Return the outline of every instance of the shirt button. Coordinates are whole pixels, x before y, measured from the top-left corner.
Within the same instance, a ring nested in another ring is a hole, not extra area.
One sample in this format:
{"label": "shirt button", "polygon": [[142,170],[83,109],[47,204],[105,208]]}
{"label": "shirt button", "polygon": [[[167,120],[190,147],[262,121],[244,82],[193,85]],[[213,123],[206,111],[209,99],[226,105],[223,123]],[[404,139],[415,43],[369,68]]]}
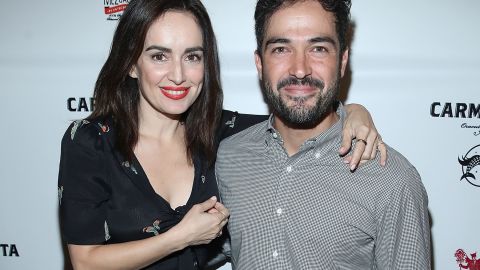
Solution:
{"label": "shirt button", "polygon": [[277,139],[278,135],[276,133],[272,133],[272,137],[275,139]]}
{"label": "shirt button", "polygon": [[293,167],[289,166],[286,168],[287,172],[291,172],[292,170],[292,168]]}
{"label": "shirt button", "polygon": [[316,159],[320,158],[320,153],[316,153],[315,156],[315,158],[318,158]]}
{"label": "shirt button", "polygon": [[280,208],[279,207],[276,211],[277,215],[279,215],[280,216],[283,212],[284,211]]}
{"label": "shirt button", "polygon": [[272,255],[273,255],[274,258],[278,257],[278,255],[279,255],[277,251],[275,250]]}

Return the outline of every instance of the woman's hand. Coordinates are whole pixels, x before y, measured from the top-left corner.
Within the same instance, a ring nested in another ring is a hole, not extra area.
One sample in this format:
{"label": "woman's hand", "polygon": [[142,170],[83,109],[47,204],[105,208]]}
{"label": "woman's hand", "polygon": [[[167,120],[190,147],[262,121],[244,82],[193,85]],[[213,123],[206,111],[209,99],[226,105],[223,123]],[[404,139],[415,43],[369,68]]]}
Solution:
{"label": "woman's hand", "polygon": [[352,171],[356,169],[358,165],[372,159],[374,159],[378,150],[381,156],[380,161],[381,166],[385,166],[387,157],[387,149],[376,129],[370,114],[363,105],[355,104],[344,105],[347,115],[343,128],[342,145],[339,151],[340,155],[346,155],[352,147],[352,139],[356,140],[355,148],[352,154],[345,157],[344,158],[345,163],[349,164]]}
{"label": "woman's hand", "polygon": [[184,233],[185,239],[187,245],[197,245],[210,243],[212,240],[221,235],[222,229],[228,221],[229,213],[228,209],[222,204],[218,202],[216,197],[213,197],[202,203],[194,205],[181,221],[176,227]]}
{"label": "woman's hand", "polygon": [[69,244],[68,247],[72,263],[75,270],[92,269],[113,269],[117,270],[121,269],[130,270],[143,268],[189,245],[196,245],[209,243],[219,235],[223,227],[228,222],[229,211],[213,197],[202,203],[193,206],[191,210],[184,217],[181,222],[166,232],[145,239],[115,244],[101,245],[77,245]]}

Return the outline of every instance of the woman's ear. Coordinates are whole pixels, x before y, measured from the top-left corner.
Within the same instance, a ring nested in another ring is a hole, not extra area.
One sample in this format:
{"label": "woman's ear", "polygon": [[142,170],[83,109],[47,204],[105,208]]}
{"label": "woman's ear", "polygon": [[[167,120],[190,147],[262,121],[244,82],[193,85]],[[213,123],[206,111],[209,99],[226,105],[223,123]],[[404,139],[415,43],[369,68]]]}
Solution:
{"label": "woman's ear", "polygon": [[129,76],[133,78],[138,79],[138,77],[136,65],[133,65],[129,73]]}

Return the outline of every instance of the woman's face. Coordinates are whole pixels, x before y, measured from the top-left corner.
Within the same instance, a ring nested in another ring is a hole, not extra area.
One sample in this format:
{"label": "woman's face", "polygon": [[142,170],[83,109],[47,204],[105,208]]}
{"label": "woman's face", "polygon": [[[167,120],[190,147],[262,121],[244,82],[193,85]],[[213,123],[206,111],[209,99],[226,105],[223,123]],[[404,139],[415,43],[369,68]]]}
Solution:
{"label": "woman's face", "polygon": [[138,79],[140,94],[139,108],[141,113],[160,113],[176,119],[191,106],[198,96],[202,88],[204,72],[204,53],[202,34],[200,27],[190,13],[170,10],[157,19],[150,27],[147,32],[142,53],[130,72],[130,76]]}

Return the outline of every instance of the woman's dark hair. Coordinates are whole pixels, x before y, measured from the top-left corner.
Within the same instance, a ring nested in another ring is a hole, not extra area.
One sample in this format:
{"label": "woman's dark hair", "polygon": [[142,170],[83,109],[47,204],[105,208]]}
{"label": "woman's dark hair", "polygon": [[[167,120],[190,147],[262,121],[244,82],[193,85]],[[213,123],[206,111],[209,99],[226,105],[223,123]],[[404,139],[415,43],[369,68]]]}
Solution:
{"label": "woman's dark hair", "polygon": [[147,31],[153,22],[168,11],[179,11],[191,13],[202,31],[204,54],[204,79],[202,89],[197,99],[181,117],[186,131],[185,140],[188,158],[192,162],[192,154],[197,153],[207,159],[209,165],[213,164],[216,155],[215,146],[215,133],[221,113],[223,97],[220,81],[220,72],[216,41],[211,22],[205,8],[199,0],[131,0],[118,23],[113,39],[109,55],[98,76],[94,91],[95,107],[88,119],[113,117],[116,134],[116,146],[127,159],[133,160],[133,149],[138,140],[138,107],[140,95],[137,80],[129,76],[129,72],[136,63],[142,52]]}
{"label": "woman's dark hair", "polygon": [[[265,28],[272,15],[281,8],[287,7],[299,2],[305,1],[307,0],[258,0],[254,16],[255,20],[255,31],[257,43],[257,52],[261,55],[262,44],[264,40],[265,32]],[[351,0],[317,0],[325,10],[334,13],[336,25],[336,30],[340,45],[340,51],[344,52],[347,47],[347,39],[348,29],[350,25],[350,14]]]}

